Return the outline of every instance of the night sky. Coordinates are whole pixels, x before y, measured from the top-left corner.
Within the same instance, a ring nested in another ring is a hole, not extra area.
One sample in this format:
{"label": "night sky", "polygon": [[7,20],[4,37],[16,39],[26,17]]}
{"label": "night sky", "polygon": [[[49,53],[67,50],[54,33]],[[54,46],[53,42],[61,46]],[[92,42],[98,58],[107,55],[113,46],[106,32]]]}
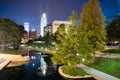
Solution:
{"label": "night sky", "polygon": [[[0,0],[0,18],[9,18],[13,20],[17,23],[23,25],[25,21],[30,23],[30,31],[33,28],[35,28],[38,32],[39,30],[41,15],[44,11],[47,15],[48,23],[50,23],[54,20],[68,20],[68,18],[71,14],[72,10],[76,10],[78,12],[78,16],[80,16],[81,11],[82,13],[82,8],[83,4],[87,2],[89,0]],[[117,16],[120,11],[120,0],[98,0],[100,3],[100,7],[101,5],[102,11],[103,13],[106,18],[106,21],[104,22],[108,23],[108,21],[109,21],[113,18]]]}

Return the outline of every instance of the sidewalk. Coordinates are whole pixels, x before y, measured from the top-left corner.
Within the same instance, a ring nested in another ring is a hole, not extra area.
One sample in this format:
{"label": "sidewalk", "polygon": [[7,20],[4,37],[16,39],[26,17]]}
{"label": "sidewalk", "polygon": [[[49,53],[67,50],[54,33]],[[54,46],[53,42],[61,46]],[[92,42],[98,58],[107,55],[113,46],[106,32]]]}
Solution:
{"label": "sidewalk", "polygon": [[9,60],[12,61],[29,61],[29,56],[24,56],[24,57],[20,55],[16,55],[8,54],[0,54],[0,58],[3,59]]}
{"label": "sidewalk", "polygon": [[0,64],[5,61],[5,59],[1,58],[0,59]]}
{"label": "sidewalk", "polygon": [[112,54],[104,53],[96,51],[96,52],[95,56],[98,57],[109,58],[116,59],[120,59],[120,54]]}
{"label": "sidewalk", "polygon": [[10,60],[6,60],[1,63],[0,64],[0,70],[1,70],[10,63]]}
{"label": "sidewalk", "polygon": [[83,69],[84,70],[89,74],[90,74],[95,78],[98,80],[120,80],[120,79],[117,78],[102,72],[92,68],[86,66],[82,64],[76,66],[78,66],[78,67]]}
{"label": "sidewalk", "polygon": [[29,56],[22,57],[21,55],[17,55],[5,54],[0,54],[0,70],[1,70],[5,67],[12,61],[18,61],[18,62],[20,61],[24,62],[25,61],[29,61]]}

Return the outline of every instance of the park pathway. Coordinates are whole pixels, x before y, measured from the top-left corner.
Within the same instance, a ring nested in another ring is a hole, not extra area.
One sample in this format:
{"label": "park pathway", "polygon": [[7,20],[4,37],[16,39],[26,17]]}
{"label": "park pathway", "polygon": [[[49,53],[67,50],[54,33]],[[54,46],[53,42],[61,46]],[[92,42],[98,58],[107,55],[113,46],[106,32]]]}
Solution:
{"label": "park pathway", "polygon": [[1,70],[10,63],[10,60],[5,60],[7,59],[0,58],[0,70]]}
{"label": "park pathway", "polygon": [[104,53],[96,51],[96,52],[95,56],[98,57],[109,58],[116,59],[120,59],[120,54],[116,54],[108,53]]}
{"label": "park pathway", "polygon": [[1,58],[0,59],[0,64],[5,61],[5,59]]}
{"label": "park pathway", "polygon": [[120,79],[107,74],[92,68],[86,66],[82,64],[76,66],[78,66],[78,67],[83,69],[84,70],[89,74],[90,74],[95,78],[98,80],[120,80]]}
{"label": "park pathway", "polygon": [[22,62],[26,61],[29,61],[29,56],[24,56],[24,57],[20,55],[16,55],[6,54],[0,54],[0,70],[1,70],[5,67],[12,61],[19,61],[17,62],[24,61]]}

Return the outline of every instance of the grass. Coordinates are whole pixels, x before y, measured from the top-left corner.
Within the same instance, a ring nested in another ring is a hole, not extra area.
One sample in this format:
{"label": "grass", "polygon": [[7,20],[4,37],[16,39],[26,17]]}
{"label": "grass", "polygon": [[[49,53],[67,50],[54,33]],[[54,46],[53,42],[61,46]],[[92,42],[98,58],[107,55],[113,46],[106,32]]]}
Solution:
{"label": "grass", "polygon": [[82,76],[88,75],[84,70],[79,68],[80,69],[74,70],[70,67],[68,66],[63,66],[62,69],[65,74],[68,74],[72,76],[79,76],[77,75]]}
{"label": "grass", "polygon": [[120,49],[108,49],[101,52],[105,53],[109,53],[116,54],[120,54]]}
{"label": "grass", "polygon": [[[46,47],[44,43],[30,43],[32,44],[27,44],[27,46],[32,46],[30,47],[37,48],[35,47],[39,48],[43,47],[44,49]],[[51,46],[46,49],[52,50],[55,49],[55,46],[51,45]]]}
{"label": "grass", "polygon": [[42,43],[30,43],[32,44],[27,44],[27,46],[32,46],[34,48],[38,47],[39,48],[44,47],[46,46]]}
{"label": "grass", "polygon": [[100,58],[96,58],[96,62],[93,64],[89,64],[88,66],[96,69],[111,75],[116,77],[120,78],[120,67],[119,63],[120,65],[120,60],[110,59]]}
{"label": "grass", "polygon": [[0,53],[9,54],[15,54],[16,55],[21,54],[21,51],[14,49],[8,49],[10,50],[6,50],[3,52],[0,51]]}

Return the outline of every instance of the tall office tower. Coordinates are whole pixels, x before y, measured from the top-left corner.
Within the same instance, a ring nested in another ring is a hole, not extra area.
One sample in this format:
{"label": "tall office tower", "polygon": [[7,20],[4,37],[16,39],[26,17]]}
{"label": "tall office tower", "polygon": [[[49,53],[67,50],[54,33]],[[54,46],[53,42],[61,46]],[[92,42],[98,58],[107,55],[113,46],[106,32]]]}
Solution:
{"label": "tall office tower", "polygon": [[[24,23],[24,28],[27,32],[28,33],[29,33],[29,23],[27,22]],[[30,34],[28,34],[28,35],[29,35]]]}
{"label": "tall office tower", "polygon": [[24,23],[24,28],[27,33],[25,34],[24,35],[22,39],[21,43],[27,43],[29,40],[29,23],[27,22]]}
{"label": "tall office tower", "polygon": [[46,13],[43,13],[41,17],[41,21],[40,30],[40,35],[43,36],[44,36],[44,28],[47,24],[47,18]]}

